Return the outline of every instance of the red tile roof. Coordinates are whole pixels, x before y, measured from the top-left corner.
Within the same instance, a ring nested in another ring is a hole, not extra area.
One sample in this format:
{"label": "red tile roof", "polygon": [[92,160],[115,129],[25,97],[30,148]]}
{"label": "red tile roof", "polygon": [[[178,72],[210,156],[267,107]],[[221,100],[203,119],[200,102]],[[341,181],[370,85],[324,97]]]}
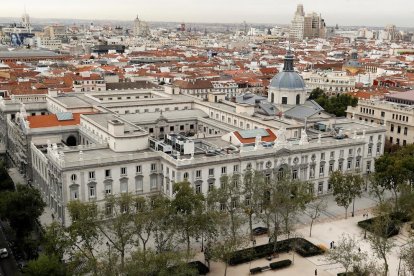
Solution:
{"label": "red tile roof", "polygon": [[29,127],[32,128],[44,128],[60,126],[64,126],[79,125],[80,123],[80,117],[81,113],[73,113],[73,119],[71,120],[59,121],[57,118],[56,114],[28,116],[27,119],[29,122]]}

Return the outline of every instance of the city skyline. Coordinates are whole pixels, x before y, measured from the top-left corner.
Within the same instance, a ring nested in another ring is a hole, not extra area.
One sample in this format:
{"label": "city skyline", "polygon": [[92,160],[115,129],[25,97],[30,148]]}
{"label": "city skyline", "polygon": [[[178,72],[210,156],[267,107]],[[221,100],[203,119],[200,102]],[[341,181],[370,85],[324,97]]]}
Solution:
{"label": "city skyline", "polygon": [[[336,24],[351,26],[363,25],[370,26],[385,26],[389,24],[394,24],[401,27],[414,27],[414,23],[411,19],[414,15],[414,4],[404,0],[391,1],[379,0],[366,0],[362,1],[354,0],[334,0],[328,1],[324,0],[318,1],[305,0],[293,2],[264,0],[257,1],[247,0],[236,1],[230,0],[225,2],[216,0],[194,3],[196,1],[184,0],[171,1],[163,0],[155,0],[150,2],[127,0],[120,1],[118,5],[103,5],[97,0],[90,0],[86,2],[78,0],[71,1],[70,3],[62,1],[40,0],[35,4],[25,1],[14,1],[3,7],[0,13],[0,17],[19,17],[25,8],[32,18],[104,20],[133,20],[137,14],[145,21],[183,22],[206,23],[236,23],[245,21],[254,23],[277,24],[290,24],[297,4],[303,4],[306,13],[315,12],[322,15],[328,25],[332,26]],[[375,13],[370,11],[375,7]]]}

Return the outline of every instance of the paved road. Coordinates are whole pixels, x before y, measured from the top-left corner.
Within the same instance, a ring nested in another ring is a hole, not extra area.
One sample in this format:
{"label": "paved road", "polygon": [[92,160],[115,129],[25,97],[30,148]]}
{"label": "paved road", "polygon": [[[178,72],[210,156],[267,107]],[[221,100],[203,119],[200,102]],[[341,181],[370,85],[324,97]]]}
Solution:
{"label": "paved road", "polygon": [[11,252],[11,250],[8,245],[4,234],[2,225],[0,220],[0,248],[7,248],[10,257],[3,259],[0,260],[0,269],[1,275],[6,276],[11,276],[20,275],[20,273],[18,269],[17,264]]}

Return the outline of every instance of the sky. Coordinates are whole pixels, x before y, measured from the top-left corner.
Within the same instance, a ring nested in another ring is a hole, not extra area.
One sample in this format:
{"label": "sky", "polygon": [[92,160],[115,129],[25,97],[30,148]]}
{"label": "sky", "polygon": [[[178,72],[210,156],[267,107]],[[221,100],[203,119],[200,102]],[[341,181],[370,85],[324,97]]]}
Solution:
{"label": "sky", "polygon": [[291,0],[119,0],[113,1],[101,0],[0,0],[0,17],[20,17],[24,10],[24,5],[32,18],[51,18],[132,20],[138,15],[142,20],[150,21],[194,22],[217,23],[239,23],[244,21],[254,23],[289,24],[296,9],[296,4],[303,4],[306,13],[311,12],[320,13],[325,20],[328,26],[341,25],[352,25],[383,26],[391,24],[402,27],[414,27],[414,0],[301,0],[297,1]]}

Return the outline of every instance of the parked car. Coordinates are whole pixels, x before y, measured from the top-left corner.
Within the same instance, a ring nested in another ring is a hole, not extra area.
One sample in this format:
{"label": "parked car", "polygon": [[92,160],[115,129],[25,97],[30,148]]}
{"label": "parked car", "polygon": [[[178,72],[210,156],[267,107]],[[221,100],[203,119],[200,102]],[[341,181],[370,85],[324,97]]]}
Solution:
{"label": "parked car", "polygon": [[3,259],[8,257],[9,255],[8,250],[5,248],[1,248],[0,251],[0,259]]}
{"label": "parked car", "polygon": [[267,234],[268,232],[268,228],[264,227],[257,227],[253,229],[253,234],[257,236],[260,235]]}

